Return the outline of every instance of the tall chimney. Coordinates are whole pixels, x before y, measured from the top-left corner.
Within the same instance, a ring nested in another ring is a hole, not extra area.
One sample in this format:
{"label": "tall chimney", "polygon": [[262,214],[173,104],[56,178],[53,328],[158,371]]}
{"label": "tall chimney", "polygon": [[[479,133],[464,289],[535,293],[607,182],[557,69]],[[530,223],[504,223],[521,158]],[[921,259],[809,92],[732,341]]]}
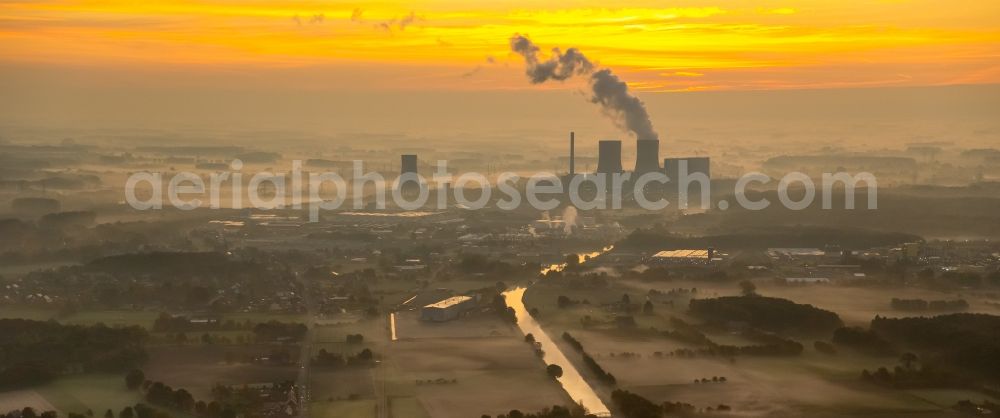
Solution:
{"label": "tall chimney", "polygon": [[604,174],[620,173],[623,171],[621,163],[621,141],[615,140],[601,140],[599,143],[599,149],[597,173],[606,173]]}
{"label": "tall chimney", "polygon": [[[401,171],[400,176],[412,175],[406,177],[413,177],[417,172],[417,155],[413,154],[403,154],[401,157]],[[405,195],[412,195],[420,192],[420,182],[416,179],[403,179],[406,181],[400,184],[400,191]]]}
{"label": "tall chimney", "polygon": [[658,154],[659,150],[659,140],[639,139],[637,142],[635,168],[634,172],[637,175],[660,171]]}
{"label": "tall chimney", "polygon": [[569,175],[572,180],[575,174],[575,132],[570,131],[570,142],[569,165]]}

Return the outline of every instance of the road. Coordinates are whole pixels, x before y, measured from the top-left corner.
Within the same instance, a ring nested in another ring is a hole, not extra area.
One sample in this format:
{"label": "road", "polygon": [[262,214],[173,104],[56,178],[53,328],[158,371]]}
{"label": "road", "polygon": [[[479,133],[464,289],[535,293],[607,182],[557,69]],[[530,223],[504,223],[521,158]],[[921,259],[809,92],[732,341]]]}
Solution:
{"label": "road", "polygon": [[377,418],[389,418],[389,406],[388,397],[386,391],[385,377],[387,365],[386,360],[389,349],[388,344],[393,344],[394,340],[391,329],[392,325],[391,320],[391,314],[383,317],[386,322],[385,325],[390,333],[390,339],[383,354],[383,359],[372,370],[372,379],[374,387],[374,392],[377,403]]}
{"label": "road", "polygon": [[307,333],[301,344],[301,352],[299,358],[300,368],[298,374],[296,386],[298,390],[299,402],[299,406],[298,410],[300,418],[309,418],[309,403],[311,399],[310,386],[309,388],[310,378],[311,356],[313,344],[315,343],[318,311],[314,302],[307,283],[296,271],[295,278],[301,286],[301,290],[303,302],[306,308],[307,318]]}
{"label": "road", "polygon": [[[302,288],[303,303],[306,307],[307,325],[308,329],[305,337],[302,342],[296,386],[298,390],[299,402],[298,418],[309,418],[309,404],[312,398],[310,385],[311,357],[316,340],[319,315],[318,310],[307,283],[299,274],[295,273],[296,279]],[[371,370],[377,403],[376,409],[378,418],[389,418],[388,401],[385,386],[385,364],[379,364]],[[385,315],[382,320],[388,333],[390,326],[388,320],[389,316]]]}

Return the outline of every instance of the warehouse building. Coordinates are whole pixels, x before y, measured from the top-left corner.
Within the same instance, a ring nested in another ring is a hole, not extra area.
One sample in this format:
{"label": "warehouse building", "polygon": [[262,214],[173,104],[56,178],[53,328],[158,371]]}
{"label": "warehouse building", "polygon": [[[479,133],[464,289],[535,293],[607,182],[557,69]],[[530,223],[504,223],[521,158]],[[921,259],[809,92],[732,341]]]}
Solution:
{"label": "warehouse building", "polygon": [[678,265],[690,265],[707,264],[712,261],[715,256],[715,251],[711,248],[706,249],[689,249],[667,250],[661,251],[655,254],[651,257],[650,261],[657,264]]}
{"label": "warehouse building", "polygon": [[429,305],[424,306],[421,311],[421,320],[433,322],[443,322],[452,320],[457,318],[462,314],[474,308],[475,304],[475,300],[469,296],[454,296]]}

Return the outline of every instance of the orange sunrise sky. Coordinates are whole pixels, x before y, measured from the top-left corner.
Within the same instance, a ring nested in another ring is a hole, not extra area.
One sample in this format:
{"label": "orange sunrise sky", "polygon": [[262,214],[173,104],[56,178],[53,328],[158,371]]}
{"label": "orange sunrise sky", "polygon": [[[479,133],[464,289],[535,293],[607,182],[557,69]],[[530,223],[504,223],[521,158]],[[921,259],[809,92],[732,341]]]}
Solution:
{"label": "orange sunrise sky", "polygon": [[[246,71],[282,69],[334,68],[341,77],[355,75],[350,81],[322,82],[332,88],[526,89],[519,58],[509,53],[507,39],[514,33],[527,34],[544,49],[577,47],[594,60],[621,73],[636,91],[733,90],[970,84],[1000,82],[1000,1],[881,0],[877,1],[633,1],[629,2],[465,1],[393,2],[179,0],[17,0],[0,2],[0,66],[168,69],[185,72]],[[302,83],[320,82],[305,76]]]}
{"label": "orange sunrise sky", "polygon": [[892,138],[902,143],[918,133],[980,143],[981,133],[993,130],[1000,71],[1000,1],[881,0],[851,1],[788,0],[646,1],[439,1],[119,0],[0,0],[0,123],[10,138],[21,135],[17,129],[69,129],[52,135],[78,135],[81,129],[106,130],[142,129],[174,133],[192,128],[214,133],[282,131],[334,135],[382,134],[400,137],[504,138],[512,144],[545,137],[545,144],[560,148],[566,131],[573,129],[587,139],[630,137],[589,100],[582,77],[539,84],[527,81],[524,58],[511,52],[510,38],[517,33],[531,38],[545,60],[554,48],[577,48],[599,66],[613,71],[647,107],[653,124],[675,146],[692,137],[692,150],[718,138],[738,137],[763,143],[790,136],[793,124],[803,127],[793,137],[814,142],[819,131],[832,143]]}

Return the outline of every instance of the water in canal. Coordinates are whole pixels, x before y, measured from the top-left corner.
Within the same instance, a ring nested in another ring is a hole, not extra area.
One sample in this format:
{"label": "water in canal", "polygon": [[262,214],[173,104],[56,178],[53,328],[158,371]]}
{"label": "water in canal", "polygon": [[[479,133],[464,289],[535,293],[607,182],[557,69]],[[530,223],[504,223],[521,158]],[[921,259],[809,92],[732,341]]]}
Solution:
{"label": "water in canal", "polygon": [[[528,312],[523,302],[525,287],[517,287],[504,293],[507,305],[514,309],[517,319],[517,324],[524,334],[532,334],[543,351],[543,361],[547,364],[555,364],[562,368],[563,374],[558,380],[564,389],[574,401],[581,403],[588,412],[600,416],[610,416],[609,410],[594,390],[584,379],[575,367],[535,319]],[[589,259],[611,250],[611,246],[597,252],[579,255],[581,263]],[[549,271],[560,271],[567,266],[563,263],[547,267],[542,270],[543,274]]]}

